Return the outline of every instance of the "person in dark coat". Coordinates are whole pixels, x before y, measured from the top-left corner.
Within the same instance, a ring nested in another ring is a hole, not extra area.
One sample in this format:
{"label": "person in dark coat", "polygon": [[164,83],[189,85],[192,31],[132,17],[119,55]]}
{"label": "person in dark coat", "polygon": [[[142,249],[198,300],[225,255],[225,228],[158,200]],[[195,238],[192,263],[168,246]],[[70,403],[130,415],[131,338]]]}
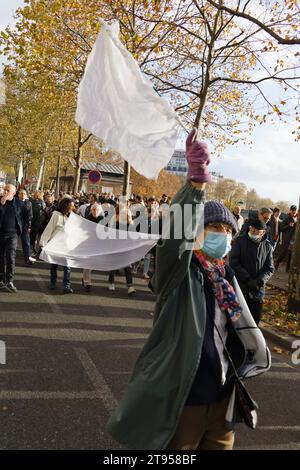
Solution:
{"label": "person in dark coat", "polygon": [[[289,253],[290,247],[292,241],[295,236],[297,219],[297,206],[292,205],[288,215],[283,221],[280,225],[280,230],[282,234],[282,242],[280,248],[279,254],[275,264],[276,270],[279,268],[280,264],[284,261],[289,257]],[[288,272],[289,263],[287,263],[287,270]]]}
{"label": "person in dark coat", "polygon": [[270,228],[268,224],[271,218],[272,213],[271,209],[267,208],[261,208],[258,212],[257,216],[249,216],[249,218],[245,220],[245,221],[240,231],[240,235],[242,235],[249,232],[249,228],[251,224],[252,220],[254,220],[257,218],[264,224],[266,224],[265,231],[265,238],[266,238],[272,243],[271,229]]}
{"label": "person in dark coat", "polygon": [[272,275],[274,271],[273,254],[273,249],[271,243],[265,238],[266,230],[266,225],[260,219],[253,219],[250,224],[248,232],[241,235],[234,242],[233,247],[230,253],[229,264],[234,271],[252,315],[257,325],[258,325],[261,318],[262,309],[265,292],[265,285]]}
{"label": "person in dark coat", "polygon": [[274,251],[275,251],[279,239],[280,221],[280,214],[281,212],[279,208],[273,208],[273,213],[270,220],[267,224],[270,230],[270,241],[273,247]]}
{"label": "person in dark coat", "polygon": [[37,252],[36,247],[37,238],[39,234],[41,234],[42,217],[43,211],[45,207],[45,203],[43,199],[43,193],[40,191],[35,191],[34,196],[31,200],[32,206],[32,211],[33,215],[31,223],[30,240],[31,246],[34,254],[38,253]]}
{"label": "person in dark coat", "polygon": [[[129,232],[131,226],[133,226],[132,214],[128,206],[128,201],[120,203],[116,207],[115,213],[110,221],[110,226],[118,230],[128,230]],[[133,285],[132,266],[130,265],[123,268],[126,280],[129,295],[136,293],[136,289]],[[109,272],[108,283],[109,283],[108,288],[111,291],[115,291],[115,276],[119,270],[113,270]]]}
{"label": "person in dark coat", "polygon": [[23,202],[28,212],[28,226],[23,226],[23,231],[21,235],[22,246],[24,259],[26,265],[30,265],[29,266],[34,264],[30,259],[30,235],[32,216],[33,218],[32,209],[32,205],[30,200],[28,199],[26,190],[25,189],[21,189],[18,194],[19,199]]}
{"label": "person in dark coat", "polygon": [[16,187],[11,184],[7,184],[4,188],[4,193],[0,201],[0,288],[10,292],[16,293],[18,289],[14,286],[15,262],[18,238],[28,226],[28,212],[23,202],[14,197],[16,193]]}
{"label": "person in dark coat", "polygon": [[[101,222],[104,218],[104,216],[102,208],[100,204],[96,203],[91,206],[91,208],[89,214],[86,218],[88,220],[97,224]],[[82,285],[86,288],[85,289],[86,292],[90,292],[92,288],[92,280],[91,276],[92,270],[88,269],[83,269]]]}
{"label": "person in dark coat", "polygon": [[41,216],[41,224],[40,228],[39,233],[42,234],[50,220],[53,213],[53,212],[57,210],[57,206],[54,203],[54,196],[52,193],[48,193],[45,197],[45,206],[42,211]]}

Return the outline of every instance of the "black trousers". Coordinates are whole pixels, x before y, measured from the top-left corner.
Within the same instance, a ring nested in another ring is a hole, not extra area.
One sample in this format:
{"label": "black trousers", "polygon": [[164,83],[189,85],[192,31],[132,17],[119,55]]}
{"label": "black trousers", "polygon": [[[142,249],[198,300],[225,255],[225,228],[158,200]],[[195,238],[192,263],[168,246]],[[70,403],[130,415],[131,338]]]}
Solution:
{"label": "black trousers", "polygon": [[33,251],[36,251],[36,241],[38,236],[40,232],[38,231],[41,230],[37,227],[32,227],[30,233],[30,244]]}
{"label": "black trousers", "polygon": [[[129,287],[133,285],[132,270],[131,266],[128,266],[124,268],[125,276],[128,288]],[[109,274],[109,281],[108,281],[110,284],[114,282],[116,271],[110,271]]]}
{"label": "black trousers", "polygon": [[21,236],[22,246],[24,258],[25,261],[28,261],[30,256],[30,236],[28,230],[24,230]]}
{"label": "black trousers", "polygon": [[15,270],[15,263],[17,247],[18,238],[17,234],[0,234],[0,281],[7,283],[13,282],[14,278]]}
{"label": "black trousers", "polygon": [[262,314],[263,302],[254,300],[248,297],[246,300],[250,311],[256,324],[258,325],[261,319]]}

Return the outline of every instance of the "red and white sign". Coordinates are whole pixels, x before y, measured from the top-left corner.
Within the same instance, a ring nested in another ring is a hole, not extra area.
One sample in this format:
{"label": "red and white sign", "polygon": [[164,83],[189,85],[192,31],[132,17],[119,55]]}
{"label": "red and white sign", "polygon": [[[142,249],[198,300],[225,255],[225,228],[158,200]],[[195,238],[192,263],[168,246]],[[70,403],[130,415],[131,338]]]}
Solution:
{"label": "red and white sign", "polygon": [[88,174],[88,179],[92,184],[96,184],[97,183],[101,180],[102,176],[100,172],[101,171],[95,170],[91,170]]}

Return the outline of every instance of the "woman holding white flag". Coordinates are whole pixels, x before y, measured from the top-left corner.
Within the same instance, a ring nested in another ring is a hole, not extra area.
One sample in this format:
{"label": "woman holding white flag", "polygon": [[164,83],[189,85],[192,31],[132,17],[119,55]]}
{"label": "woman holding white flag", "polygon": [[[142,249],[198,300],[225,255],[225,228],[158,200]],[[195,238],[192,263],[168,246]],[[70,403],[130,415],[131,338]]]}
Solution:
{"label": "woman holding white flag", "polygon": [[[243,421],[251,428],[255,428],[257,422],[256,403],[251,398],[241,380],[267,371],[270,366],[270,355],[261,331],[256,326],[232,271],[226,265],[224,259],[231,248],[232,237],[237,230],[236,221],[228,209],[217,201],[204,202],[206,185],[212,178],[208,168],[210,157],[207,145],[197,140],[197,131],[193,130],[186,140],[186,151],[188,166],[188,177],[186,183],[173,199],[169,231],[163,230],[162,237],[157,246],[157,264],[150,285],[156,297],[153,328],[137,360],[130,380],[120,403],[110,418],[107,427],[113,438],[127,447],[136,450],[232,450],[235,438],[234,429],[236,422]],[[181,236],[175,236],[175,225],[181,223]],[[189,211],[186,217],[181,216],[185,210]]]}

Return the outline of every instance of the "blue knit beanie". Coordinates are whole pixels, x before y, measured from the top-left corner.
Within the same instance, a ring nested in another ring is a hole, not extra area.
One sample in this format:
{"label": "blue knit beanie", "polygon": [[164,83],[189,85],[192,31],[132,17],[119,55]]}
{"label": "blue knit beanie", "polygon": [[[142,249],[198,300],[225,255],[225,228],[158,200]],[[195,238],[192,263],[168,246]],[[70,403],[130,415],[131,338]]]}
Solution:
{"label": "blue knit beanie", "polygon": [[225,223],[231,226],[233,230],[233,233],[236,233],[237,227],[236,221],[232,213],[221,203],[217,201],[207,201],[204,206],[204,226],[210,223]]}

